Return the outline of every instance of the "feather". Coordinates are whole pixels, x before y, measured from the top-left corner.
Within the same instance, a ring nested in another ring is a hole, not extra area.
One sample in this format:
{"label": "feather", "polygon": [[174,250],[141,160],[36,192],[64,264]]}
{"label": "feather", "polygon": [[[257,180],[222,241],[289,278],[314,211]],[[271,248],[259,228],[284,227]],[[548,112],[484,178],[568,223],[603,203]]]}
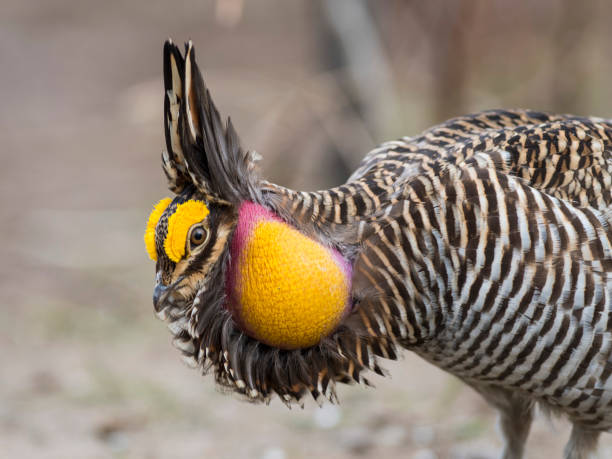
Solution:
{"label": "feather", "polygon": [[219,203],[236,205],[245,200],[261,202],[260,181],[255,163],[256,155],[252,152],[243,150],[237,133],[230,119],[224,124],[203,79],[197,64],[193,44],[189,41],[185,46],[185,57],[183,58],[178,48],[169,40],[165,43],[164,51],[165,111],[166,143],[168,153],[162,156],[163,167],[171,189],[176,192],[181,192],[187,182],[193,184],[207,200]]}

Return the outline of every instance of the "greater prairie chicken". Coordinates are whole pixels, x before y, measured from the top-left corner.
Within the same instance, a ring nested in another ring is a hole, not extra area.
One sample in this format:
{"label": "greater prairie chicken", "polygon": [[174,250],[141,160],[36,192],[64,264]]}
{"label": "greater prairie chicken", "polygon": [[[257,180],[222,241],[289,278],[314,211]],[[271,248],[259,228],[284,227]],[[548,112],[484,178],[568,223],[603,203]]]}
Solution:
{"label": "greater prairie chicken", "polygon": [[262,180],[256,171],[256,154],[242,149],[231,122],[223,123],[197,67],[192,43],[187,44],[184,57],[170,40],[164,46],[166,152],[162,154],[163,168],[174,196],[158,202],[150,216],[145,236],[148,252],[156,262],[155,313],[167,323],[184,358],[194,366],[213,371],[218,384],[253,401],[268,401],[275,393],[288,405],[310,394],[318,401],[335,399],[335,383],[367,383],[367,371],[383,374],[380,359],[395,359],[403,347],[470,384],[500,411],[500,423],[505,441],[504,458],[521,458],[535,403],[568,417],[574,426],[565,452],[568,458],[582,457],[595,449],[599,432],[612,429],[612,270],[611,227],[612,121],[522,110],[489,111],[452,119],[419,135],[388,142],[370,152],[344,185],[318,192],[297,192]]}

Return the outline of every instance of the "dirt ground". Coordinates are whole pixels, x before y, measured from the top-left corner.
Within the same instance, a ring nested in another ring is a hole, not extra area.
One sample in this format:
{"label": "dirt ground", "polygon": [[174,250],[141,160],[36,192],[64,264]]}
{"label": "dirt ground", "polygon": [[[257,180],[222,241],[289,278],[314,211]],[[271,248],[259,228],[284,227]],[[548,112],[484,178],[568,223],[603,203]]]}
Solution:
{"label": "dirt ground", "polygon": [[[290,410],[276,400],[269,406],[251,405],[217,392],[211,380],[186,367],[171,346],[168,330],[152,315],[153,266],[145,252],[142,235],[151,204],[167,194],[158,156],[163,148],[161,58],[162,42],[170,35],[178,42],[192,38],[210,87],[223,114],[231,114],[244,143],[264,155],[263,169],[269,177],[290,186],[312,189],[337,183],[365,152],[387,136],[412,135],[436,120],[417,114],[429,101],[422,93],[429,77],[413,78],[418,72],[406,61],[406,73],[401,79],[394,67],[397,95],[405,108],[386,133],[369,129],[349,113],[341,82],[321,59],[320,11],[307,1],[267,0],[246,5],[240,0],[166,2],[145,0],[92,2],[69,0],[35,1],[0,1],[0,159],[0,458],[103,458],[348,458],[481,459],[495,457],[502,446],[495,432],[495,414],[470,388],[407,352],[402,361],[387,363],[392,377],[374,379],[377,388],[347,387],[340,389],[341,405],[318,408],[314,403]],[[537,418],[528,444],[529,458],[559,457],[570,428],[566,422]],[[612,457],[612,436],[603,436],[601,457]],[[477,96],[483,104],[495,99]]]}

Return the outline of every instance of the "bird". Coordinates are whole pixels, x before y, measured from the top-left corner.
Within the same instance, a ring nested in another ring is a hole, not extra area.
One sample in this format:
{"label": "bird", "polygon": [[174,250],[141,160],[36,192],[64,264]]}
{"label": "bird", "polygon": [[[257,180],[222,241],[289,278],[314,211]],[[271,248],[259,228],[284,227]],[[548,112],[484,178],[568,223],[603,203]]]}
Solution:
{"label": "bird", "polygon": [[453,118],[416,135],[388,141],[369,152],[344,184],[316,192],[295,191],[261,178],[257,152],[243,148],[230,118],[224,122],[202,77],[191,40],[182,51],[169,39],[163,48],[165,150],[161,162],[172,196],[161,200],[153,208],[145,229],[145,246],[156,267],[153,301],[155,314],[166,323],[185,362],[212,375],[220,388],[250,401],[269,403],[274,396],[290,406],[311,397],[318,403],[337,402],[337,384],[370,384],[370,374],[387,375],[383,363],[409,350],[472,387],[499,412],[499,426],[504,442],[502,458],[521,459],[536,407],[569,420],[573,427],[563,453],[567,459],[585,458],[596,451],[599,434],[612,430],[612,120],[553,114],[524,109],[492,110]]}

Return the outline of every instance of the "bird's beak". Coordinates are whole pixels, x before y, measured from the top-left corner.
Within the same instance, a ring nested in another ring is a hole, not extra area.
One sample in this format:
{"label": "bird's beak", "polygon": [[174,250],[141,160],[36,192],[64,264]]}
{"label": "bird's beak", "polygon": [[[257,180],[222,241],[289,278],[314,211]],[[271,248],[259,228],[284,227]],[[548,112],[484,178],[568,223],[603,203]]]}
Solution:
{"label": "bird's beak", "polygon": [[160,283],[156,283],[153,294],[153,304],[156,312],[160,311],[162,307],[165,292],[166,292],[168,287],[165,286]]}
{"label": "bird's beak", "polygon": [[163,285],[161,279],[161,273],[158,272],[156,276],[156,281],[153,294],[153,304],[156,312],[160,311],[165,298],[165,293],[169,287]]}

